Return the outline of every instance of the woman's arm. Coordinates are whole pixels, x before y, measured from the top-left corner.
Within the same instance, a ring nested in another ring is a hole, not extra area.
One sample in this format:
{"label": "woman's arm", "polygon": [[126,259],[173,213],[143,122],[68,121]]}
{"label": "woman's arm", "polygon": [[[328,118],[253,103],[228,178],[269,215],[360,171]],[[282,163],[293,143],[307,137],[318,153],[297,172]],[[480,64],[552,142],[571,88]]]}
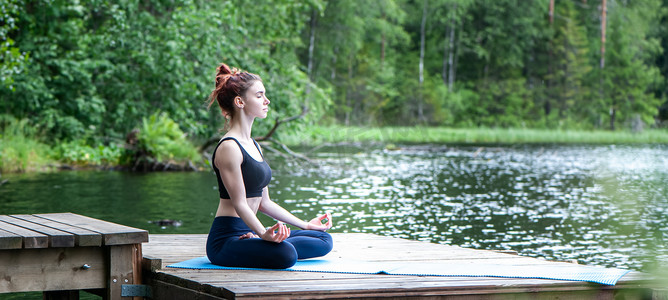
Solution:
{"label": "woman's arm", "polygon": [[[260,204],[259,210],[269,216],[275,219],[289,224],[302,229],[317,230],[324,231],[330,229],[333,224],[331,214],[327,213],[313,219],[309,223],[298,218],[288,211],[270,199],[268,193],[268,189],[266,186],[263,190],[262,197]],[[324,224],[321,222],[326,219],[328,221]]]}
{"label": "woman's arm", "polygon": [[223,142],[217,150],[216,155],[216,159],[213,163],[217,166],[220,172],[220,176],[229,195],[232,204],[236,212],[248,227],[265,240],[277,242],[281,242],[289,236],[289,230],[285,225],[278,223],[267,230],[258,219],[255,212],[249,206],[247,200],[240,166],[243,161],[243,156],[238,146],[233,142]]}
{"label": "woman's arm", "polygon": [[[268,187],[264,187],[262,193],[262,198],[260,203],[259,210],[269,216],[276,220],[281,221],[302,229],[317,230],[325,231],[331,228],[333,224],[331,214],[327,213],[315,218],[308,222],[306,222],[298,218],[288,211],[276,203],[272,201],[269,197]],[[261,147],[255,142],[262,155],[263,152]],[[324,224],[321,222],[326,219],[328,221]]]}
{"label": "woman's arm", "polygon": [[262,194],[262,199],[260,203],[259,210],[269,216],[276,220],[281,221],[299,228],[304,229],[308,228],[307,222],[304,221],[298,218],[288,211],[271,200],[268,195],[268,188],[264,187]]}

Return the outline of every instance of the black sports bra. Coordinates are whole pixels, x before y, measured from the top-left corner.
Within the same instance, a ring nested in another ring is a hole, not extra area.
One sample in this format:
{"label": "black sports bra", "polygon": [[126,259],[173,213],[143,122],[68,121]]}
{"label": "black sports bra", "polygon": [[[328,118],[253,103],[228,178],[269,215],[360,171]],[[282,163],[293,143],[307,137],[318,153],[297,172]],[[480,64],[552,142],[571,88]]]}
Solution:
{"label": "black sports bra", "polygon": [[[262,191],[270,182],[272,174],[271,169],[262,156],[263,161],[258,161],[249,155],[241,145],[238,140],[232,137],[228,137],[222,139],[215,148],[212,157],[212,165],[218,180],[220,198],[225,199],[231,199],[221,179],[219,170],[215,164],[215,155],[218,148],[223,141],[231,139],[237,143],[241,150],[243,156],[243,160],[241,166],[241,171],[246,193],[246,197],[250,198],[262,196]],[[256,141],[253,140],[261,155],[262,154]]]}

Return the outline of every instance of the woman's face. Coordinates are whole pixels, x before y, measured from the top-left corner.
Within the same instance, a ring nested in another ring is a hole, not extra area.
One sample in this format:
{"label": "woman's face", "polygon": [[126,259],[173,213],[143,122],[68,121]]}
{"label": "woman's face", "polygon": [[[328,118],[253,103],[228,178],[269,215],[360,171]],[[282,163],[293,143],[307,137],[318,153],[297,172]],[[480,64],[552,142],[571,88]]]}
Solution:
{"label": "woman's face", "polygon": [[245,100],[244,111],[249,115],[255,117],[262,118],[266,118],[268,113],[268,106],[270,102],[266,96],[265,87],[261,81],[255,81],[255,83],[246,91],[244,99]]}

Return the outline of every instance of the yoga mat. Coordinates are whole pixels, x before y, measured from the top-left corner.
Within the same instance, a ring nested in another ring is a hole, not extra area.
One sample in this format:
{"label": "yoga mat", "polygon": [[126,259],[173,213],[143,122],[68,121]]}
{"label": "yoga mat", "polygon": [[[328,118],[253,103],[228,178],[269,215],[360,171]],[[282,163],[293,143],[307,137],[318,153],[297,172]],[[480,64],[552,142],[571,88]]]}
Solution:
{"label": "yoga mat", "polygon": [[607,285],[615,285],[618,280],[630,271],[629,270],[577,265],[524,265],[520,266],[485,264],[460,264],[438,263],[396,263],[360,261],[337,259],[318,259],[300,260],[293,267],[286,269],[265,269],[226,267],[211,264],[207,257],[199,257],[167,266],[171,268],[198,269],[245,270],[264,270],[337,273],[364,274],[377,274],[427,276],[472,277],[493,277],[516,278],[545,279],[592,282]]}

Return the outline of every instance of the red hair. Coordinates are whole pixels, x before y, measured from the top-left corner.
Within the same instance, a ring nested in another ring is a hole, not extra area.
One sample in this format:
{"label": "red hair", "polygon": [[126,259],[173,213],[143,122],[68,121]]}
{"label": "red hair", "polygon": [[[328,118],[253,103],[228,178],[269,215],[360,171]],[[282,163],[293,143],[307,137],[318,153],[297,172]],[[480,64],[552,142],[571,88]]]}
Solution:
{"label": "red hair", "polygon": [[217,74],[215,78],[215,88],[212,92],[209,98],[209,108],[213,105],[214,101],[217,102],[223,115],[230,118],[234,117],[234,99],[238,96],[243,98],[246,91],[257,81],[262,81],[258,75],[244,71],[241,71],[236,68],[229,69],[231,68],[223,62],[217,69]]}

